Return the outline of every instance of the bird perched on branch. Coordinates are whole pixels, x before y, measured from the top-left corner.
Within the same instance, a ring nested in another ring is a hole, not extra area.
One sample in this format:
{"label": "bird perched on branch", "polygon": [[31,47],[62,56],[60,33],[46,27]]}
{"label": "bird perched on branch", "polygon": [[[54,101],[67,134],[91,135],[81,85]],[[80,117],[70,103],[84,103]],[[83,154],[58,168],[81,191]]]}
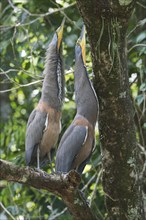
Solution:
{"label": "bird perched on branch", "polygon": [[40,100],[36,108],[32,112],[28,120],[26,132],[26,138],[25,142],[26,150],[26,165],[35,165],[37,161],[37,168],[40,168],[40,165],[43,165],[47,160],[51,158],[51,153],[55,146],[56,142],[57,142],[61,127],[60,128],[61,109],[64,97],[64,77],[63,66],[61,56],[61,46],[63,31],[64,23],[64,19],[62,24],[56,31],[50,44],[49,44],[44,72],[44,79],[42,88],[42,92]]}
{"label": "bird perched on branch", "polygon": [[83,26],[80,38],[78,40],[75,49],[75,70],[74,74],[75,80],[74,79],[75,87],[75,99],[77,108],[77,112],[75,117],[73,121],[64,134],[60,142],[56,155],[56,172],[68,172],[73,169],[76,169],[81,174],[85,166],[91,155],[94,146],[95,140],[95,125],[97,120],[98,114],[98,102],[97,97],[88,75],[85,65],[85,27]]}

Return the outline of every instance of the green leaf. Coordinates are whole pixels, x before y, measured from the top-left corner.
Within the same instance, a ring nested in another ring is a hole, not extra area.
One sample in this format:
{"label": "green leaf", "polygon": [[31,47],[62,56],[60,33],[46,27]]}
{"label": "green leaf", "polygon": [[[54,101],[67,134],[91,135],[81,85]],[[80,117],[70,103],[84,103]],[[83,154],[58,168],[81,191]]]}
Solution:
{"label": "green leaf", "polygon": [[142,94],[140,95],[138,95],[136,99],[137,99],[137,104],[140,105],[144,100],[144,95]]}
{"label": "green leaf", "polygon": [[146,41],[146,30],[145,32],[141,32],[137,37],[136,40],[137,44],[139,41],[139,43],[143,41],[145,39]]}
{"label": "green leaf", "polygon": [[145,90],[146,92],[146,83],[142,83],[140,87],[140,91],[144,92]]}
{"label": "green leaf", "polygon": [[146,131],[146,123],[145,124],[144,122],[143,127]]}

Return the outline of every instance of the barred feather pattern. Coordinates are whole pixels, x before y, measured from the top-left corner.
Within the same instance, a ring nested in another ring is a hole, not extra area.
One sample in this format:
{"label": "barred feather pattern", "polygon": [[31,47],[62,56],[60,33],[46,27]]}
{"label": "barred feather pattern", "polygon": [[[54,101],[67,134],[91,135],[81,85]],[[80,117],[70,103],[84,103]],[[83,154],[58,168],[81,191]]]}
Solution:
{"label": "barred feather pattern", "polygon": [[62,65],[60,57],[58,60],[57,71],[57,76],[58,90],[58,98],[60,101],[60,102],[64,101],[62,100],[63,98],[63,84],[62,80],[63,82],[62,77],[63,77],[62,74]]}

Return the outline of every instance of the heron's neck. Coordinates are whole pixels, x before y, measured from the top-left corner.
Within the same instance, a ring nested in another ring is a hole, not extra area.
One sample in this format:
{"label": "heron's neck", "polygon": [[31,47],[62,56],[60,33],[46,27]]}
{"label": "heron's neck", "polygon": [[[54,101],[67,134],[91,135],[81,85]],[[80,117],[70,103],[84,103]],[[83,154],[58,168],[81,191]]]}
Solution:
{"label": "heron's neck", "polygon": [[49,58],[46,63],[44,72],[45,76],[43,84],[42,91],[41,99],[46,102],[51,106],[55,108],[61,108],[64,96],[64,77],[61,59],[58,54],[57,58],[55,57]]}
{"label": "heron's neck", "polygon": [[98,102],[96,94],[94,89],[88,77],[87,72],[85,67],[83,66],[76,65],[75,70],[75,97],[77,108],[77,113],[83,116],[88,119],[91,124],[92,122],[92,125],[95,125],[98,115]]}

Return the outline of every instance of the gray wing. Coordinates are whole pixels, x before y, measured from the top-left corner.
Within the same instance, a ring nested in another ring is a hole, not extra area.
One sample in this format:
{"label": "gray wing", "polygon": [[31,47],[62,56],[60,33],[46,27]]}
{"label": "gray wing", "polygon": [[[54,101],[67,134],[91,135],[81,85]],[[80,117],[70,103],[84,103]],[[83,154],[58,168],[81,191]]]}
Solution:
{"label": "gray wing", "polygon": [[86,127],[82,126],[78,126],[70,125],[63,136],[59,145],[56,155],[56,172],[69,172],[71,169],[73,161],[76,155],[77,155],[81,148],[83,144],[87,134]]}
{"label": "gray wing", "polygon": [[36,157],[36,150],[42,138],[44,127],[45,129],[45,120],[46,122],[47,113],[43,112],[40,112],[35,109],[35,111],[34,109],[30,115],[27,125],[26,133],[25,146],[26,160],[26,164],[29,165],[33,162],[33,158]]}
{"label": "gray wing", "polygon": [[79,166],[77,170],[79,174],[80,173],[81,174],[83,172],[84,168],[89,161],[93,151],[94,151],[95,145],[95,139],[93,139],[92,148],[92,149],[89,155]]}

